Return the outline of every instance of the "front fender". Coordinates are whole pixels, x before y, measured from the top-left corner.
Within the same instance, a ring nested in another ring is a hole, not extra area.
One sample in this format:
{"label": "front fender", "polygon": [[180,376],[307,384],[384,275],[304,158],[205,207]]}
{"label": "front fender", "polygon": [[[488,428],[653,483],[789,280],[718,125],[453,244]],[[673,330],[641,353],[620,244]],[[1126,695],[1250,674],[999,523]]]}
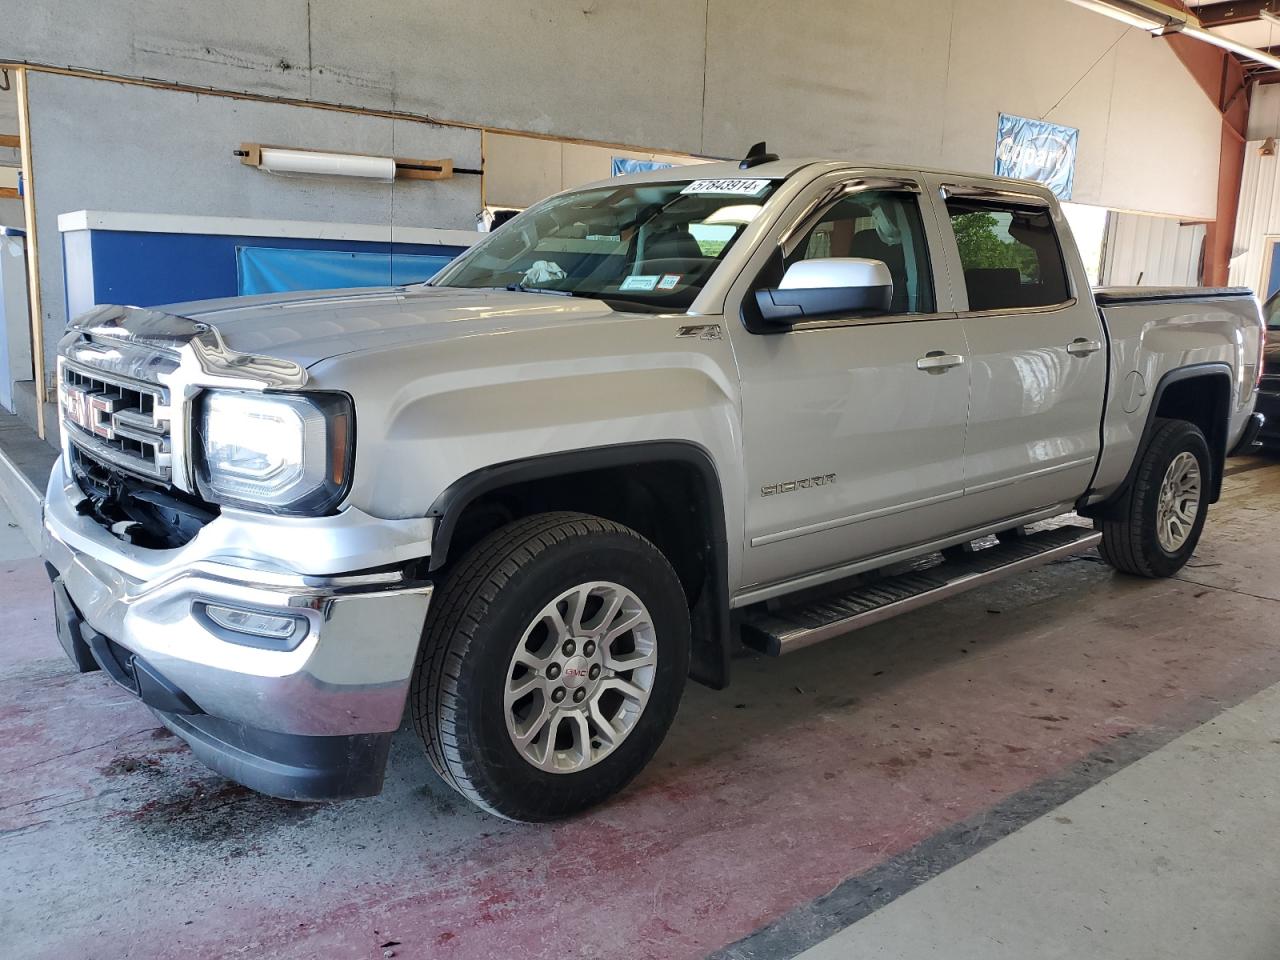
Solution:
{"label": "front fender", "polygon": [[[499,336],[460,337],[424,348],[344,356],[319,364],[311,370],[317,388],[345,389],[355,399],[357,430],[354,478],[348,502],[376,516],[392,519],[429,516],[443,494],[462,478],[499,465],[603,448],[671,442],[691,444],[705,451],[720,480],[727,543],[743,543],[742,437],[737,373],[728,340],[680,336],[688,317],[639,316],[552,330],[511,331]],[[727,575],[731,586],[738,583],[741,549],[729,550]]]}

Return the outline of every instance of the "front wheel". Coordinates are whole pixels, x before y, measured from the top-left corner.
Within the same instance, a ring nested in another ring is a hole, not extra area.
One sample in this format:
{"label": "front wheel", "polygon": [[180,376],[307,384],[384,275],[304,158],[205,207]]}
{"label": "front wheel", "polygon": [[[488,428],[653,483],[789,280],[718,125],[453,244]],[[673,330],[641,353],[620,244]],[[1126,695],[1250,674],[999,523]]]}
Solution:
{"label": "front wheel", "polygon": [[511,820],[542,821],[565,817],[599,803],[625,786],[653,756],[674,717],[689,665],[690,625],[686,597],[667,559],[635,530],[582,514],[548,513],[523,519],[498,530],[472,549],[441,586],[430,613],[411,693],[412,717],[434,767],[445,781],[482,808]]}
{"label": "front wheel", "polygon": [[1149,578],[1169,577],[1182,568],[1194,552],[1206,518],[1212,465],[1206,438],[1197,426],[1183,420],[1158,419],[1153,435],[1142,455],[1134,482],[1120,507],[1118,519],[1101,521],[1098,525],[1103,532],[1100,553],[1115,570]]}

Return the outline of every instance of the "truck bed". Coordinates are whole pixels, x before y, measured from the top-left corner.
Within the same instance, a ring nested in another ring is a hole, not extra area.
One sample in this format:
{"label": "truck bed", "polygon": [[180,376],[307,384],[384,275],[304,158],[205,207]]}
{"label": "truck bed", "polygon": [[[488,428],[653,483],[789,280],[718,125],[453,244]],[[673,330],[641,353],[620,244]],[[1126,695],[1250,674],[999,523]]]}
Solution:
{"label": "truck bed", "polygon": [[1249,298],[1253,297],[1253,291],[1246,287],[1223,287],[1219,288],[1199,287],[1164,287],[1108,286],[1093,289],[1096,303],[1101,306],[1139,302],[1159,302],[1179,300],[1199,300]]}

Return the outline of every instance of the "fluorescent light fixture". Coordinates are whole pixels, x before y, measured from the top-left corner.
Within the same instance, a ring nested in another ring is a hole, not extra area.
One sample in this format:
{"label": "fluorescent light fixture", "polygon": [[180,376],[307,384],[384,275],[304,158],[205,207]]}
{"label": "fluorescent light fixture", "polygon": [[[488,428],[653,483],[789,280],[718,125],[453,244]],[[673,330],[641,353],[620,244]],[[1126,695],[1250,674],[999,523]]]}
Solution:
{"label": "fluorescent light fixture", "polygon": [[[1152,0],[1068,0],[1076,5],[1159,36],[1178,33],[1234,53],[1280,71],[1280,58],[1203,28],[1196,16]],[[1280,16],[1269,10],[1261,10],[1261,17],[1280,24]]]}
{"label": "fluorescent light fixture", "polygon": [[1280,71],[1280,58],[1252,47],[1239,43],[1221,35],[1209,31],[1199,27],[1188,26],[1181,32],[1186,36],[1194,38],[1255,61]]}
{"label": "fluorescent light fixture", "polygon": [[1140,0],[1068,0],[1073,4],[1106,16],[1133,27],[1161,35],[1182,30],[1191,18],[1184,12],[1157,2],[1144,2]]}
{"label": "fluorescent light fixture", "polygon": [[1273,24],[1280,25],[1280,14],[1270,9],[1263,9],[1259,11],[1259,17],[1264,20],[1271,22]]}

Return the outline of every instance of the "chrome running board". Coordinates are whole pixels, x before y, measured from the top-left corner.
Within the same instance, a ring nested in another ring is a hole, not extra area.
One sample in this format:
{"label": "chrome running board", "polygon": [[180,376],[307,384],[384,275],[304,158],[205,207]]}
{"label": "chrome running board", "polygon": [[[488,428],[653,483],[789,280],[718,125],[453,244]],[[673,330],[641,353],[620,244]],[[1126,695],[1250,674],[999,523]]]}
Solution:
{"label": "chrome running board", "polygon": [[819,600],[750,613],[743,619],[743,641],[749,646],[771,656],[782,655],[881,621],[1053,561],[1084,552],[1100,543],[1101,533],[1087,528],[1069,525],[1045,530],[978,550],[953,560],[946,560],[931,567],[876,579],[843,593],[827,595]]}

